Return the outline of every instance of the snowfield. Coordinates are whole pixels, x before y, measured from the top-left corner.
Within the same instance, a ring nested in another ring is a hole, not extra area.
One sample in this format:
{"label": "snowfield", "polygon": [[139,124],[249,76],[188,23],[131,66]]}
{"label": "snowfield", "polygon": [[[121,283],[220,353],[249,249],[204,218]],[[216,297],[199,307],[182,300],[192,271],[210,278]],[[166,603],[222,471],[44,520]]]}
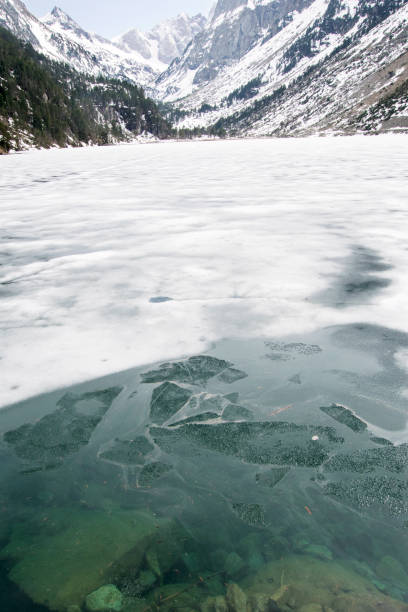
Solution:
{"label": "snowfield", "polygon": [[[169,143],[45,151],[0,158],[1,247],[0,272],[1,381],[0,403],[3,407],[38,393],[151,362],[204,352],[213,342],[226,337],[268,337],[306,333],[327,325],[364,321],[408,331],[406,304],[408,294],[407,201],[408,156],[407,139],[403,134],[372,137],[287,139]],[[399,359],[408,361],[408,352]]]}

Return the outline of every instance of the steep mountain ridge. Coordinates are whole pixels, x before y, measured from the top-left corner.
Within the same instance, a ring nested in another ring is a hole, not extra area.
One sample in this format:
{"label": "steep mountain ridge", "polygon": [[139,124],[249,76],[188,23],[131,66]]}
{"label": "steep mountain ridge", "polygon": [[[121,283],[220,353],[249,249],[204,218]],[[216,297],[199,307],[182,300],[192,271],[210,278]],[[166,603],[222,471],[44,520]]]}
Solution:
{"label": "steep mountain ridge", "polygon": [[259,136],[264,135],[304,135],[315,133],[391,130],[407,129],[408,121],[406,81],[408,77],[408,0],[217,0],[207,21],[201,14],[191,18],[184,14],[163,23],[147,33],[132,29],[112,41],[86,31],[60,9],[56,8],[42,20],[35,19],[20,0],[0,0],[0,24],[53,60],[67,63],[79,72],[95,76],[102,74],[108,77],[140,84],[157,100],[163,102],[168,119],[176,122],[183,135],[204,133]]}
{"label": "steep mountain ridge", "polygon": [[[38,19],[30,13],[21,0],[0,0],[0,24],[20,39],[30,43],[35,49],[53,60],[67,63],[77,71],[97,76],[101,73],[104,77],[125,79],[148,88],[152,84],[159,74],[163,72],[175,56],[182,52],[187,43],[205,24],[205,19],[201,14],[191,18],[184,14],[175,19],[160,24],[149,33],[139,33],[140,44],[128,44],[120,37],[116,42],[86,31],[61,9],[56,7],[42,19]],[[125,35],[126,41],[134,40]]]}
{"label": "steep mountain ridge", "polygon": [[0,0],[0,25],[6,28],[18,38],[31,44],[35,50],[56,61],[67,63],[77,71],[97,76],[102,73],[105,77],[123,78],[142,85],[148,84],[160,71],[162,67],[154,68],[140,56],[127,53],[106,39],[86,32],[60,9],[55,9],[52,15],[47,17],[47,21],[44,23],[31,14],[20,0]]}
{"label": "steep mountain ridge", "polygon": [[255,4],[254,0],[219,0],[214,11],[212,18],[204,29],[190,44],[181,58],[175,60],[165,73],[158,78],[159,93],[170,100],[188,94],[216,78],[222,69],[239,61],[256,45],[266,37],[272,38],[282,30],[294,12],[300,12],[312,4],[312,0],[259,0]]}
{"label": "steep mountain ridge", "polygon": [[[214,125],[230,133],[250,135],[298,135],[330,130],[349,131],[359,125],[357,117],[404,81],[407,76],[406,53],[408,49],[408,0],[304,0],[294,10],[294,0],[219,0],[211,23],[194,40],[179,60],[175,60],[157,82],[161,97],[174,101],[181,118],[180,126],[192,128]],[[258,28],[255,40],[249,41],[244,25],[248,20],[256,22]],[[201,62],[195,61],[201,52]]]}
{"label": "steep mountain ridge", "polygon": [[176,58],[180,56],[189,42],[200,32],[201,32],[206,24],[206,18],[200,14],[190,17],[186,13],[182,13],[175,18],[163,21],[148,32],[143,32],[134,28],[119,36],[112,40],[122,48],[130,53],[136,51],[146,59],[156,58],[162,65],[162,71]]}

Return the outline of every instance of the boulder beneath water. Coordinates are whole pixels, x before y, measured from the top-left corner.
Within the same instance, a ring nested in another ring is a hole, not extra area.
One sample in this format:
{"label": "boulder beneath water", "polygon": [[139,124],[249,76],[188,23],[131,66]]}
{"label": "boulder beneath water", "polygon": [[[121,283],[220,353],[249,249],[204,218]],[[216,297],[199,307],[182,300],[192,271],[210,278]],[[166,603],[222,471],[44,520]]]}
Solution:
{"label": "boulder beneath water", "polygon": [[404,590],[408,590],[408,575],[401,563],[393,557],[389,555],[382,557],[376,567],[376,572],[379,577]]}
{"label": "boulder beneath water", "polygon": [[[159,519],[148,513],[120,510],[104,512],[68,508],[52,510],[30,522],[16,524],[8,544],[0,553],[0,559],[7,559],[11,567],[9,578],[36,603],[57,611],[65,612],[69,606],[82,606],[87,596],[107,584],[114,583],[118,585],[129,572],[139,574],[145,561],[145,554],[148,549],[154,550],[165,572],[180,552],[171,548],[177,525],[169,520]],[[178,542],[181,537],[178,532]]]}
{"label": "boulder beneath water", "polygon": [[228,612],[228,608],[226,600],[224,596],[219,595],[219,596],[207,598],[201,605],[200,608],[201,612]]}
{"label": "boulder beneath water", "polygon": [[107,585],[100,588],[87,596],[86,601],[86,609],[90,612],[121,612],[123,605],[123,594],[113,585]]}
{"label": "boulder beneath water", "polygon": [[247,597],[243,590],[235,583],[230,583],[227,587],[227,592],[226,597],[228,608],[234,612],[247,612]]}
{"label": "boulder beneath water", "polygon": [[265,597],[270,597],[277,605],[280,610],[304,610],[308,612],[323,610],[331,610],[335,612],[365,612],[379,610],[387,610],[387,612],[403,612],[408,610],[408,605],[400,600],[394,599],[380,592],[370,580],[358,574],[346,560],[341,562],[334,560],[329,563],[325,560],[303,555],[291,555],[264,565],[257,573],[247,577],[239,586],[244,589],[249,602],[260,593]]}
{"label": "boulder beneath water", "polygon": [[229,553],[226,559],[225,564],[225,569],[226,573],[230,576],[234,576],[238,574],[242,571],[245,566],[243,559],[234,551]]}
{"label": "boulder beneath water", "polygon": [[329,548],[323,545],[313,544],[309,544],[302,550],[307,554],[323,560],[329,561],[333,560],[333,555]]}

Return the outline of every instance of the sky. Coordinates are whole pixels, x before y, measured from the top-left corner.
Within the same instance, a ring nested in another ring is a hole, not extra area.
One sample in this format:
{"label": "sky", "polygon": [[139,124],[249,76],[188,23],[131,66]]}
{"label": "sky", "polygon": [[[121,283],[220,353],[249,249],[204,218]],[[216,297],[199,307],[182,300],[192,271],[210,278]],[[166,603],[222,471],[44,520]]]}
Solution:
{"label": "sky", "polygon": [[111,38],[135,27],[141,30],[147,30],[166,18],[173,17],[182,12],[194,15],[201,12],[206,15],[214,3],[214,0],[152,0],[148,2],[142,0],[25,0],[28,9],[37,17],[42,16],[51,11],[56,4],[67,13],[85,29],[89,31],[93,31],[101,35]]}

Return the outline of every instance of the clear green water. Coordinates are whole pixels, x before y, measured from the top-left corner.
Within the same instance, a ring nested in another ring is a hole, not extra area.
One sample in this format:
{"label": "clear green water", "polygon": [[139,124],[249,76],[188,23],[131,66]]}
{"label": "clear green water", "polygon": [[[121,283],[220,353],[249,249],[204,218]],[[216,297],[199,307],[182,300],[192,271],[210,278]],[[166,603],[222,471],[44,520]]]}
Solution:
{"label": "clear green water", "polygon": [[[66,610],[106,609],[144,612],[161,610],[329,612],[408,610],[408,488],[407,401],[403,394],[407,375],[396,366],[395,352],[408,345],[408,337],[398,332],[363,324],[326,329],[311,337],[221,342],[204,357],[200,356],[122,373],[15,405],[1,412],[0,555],[0,610]],[[90,594],[107,585],[113,585],[89,598]]]}

